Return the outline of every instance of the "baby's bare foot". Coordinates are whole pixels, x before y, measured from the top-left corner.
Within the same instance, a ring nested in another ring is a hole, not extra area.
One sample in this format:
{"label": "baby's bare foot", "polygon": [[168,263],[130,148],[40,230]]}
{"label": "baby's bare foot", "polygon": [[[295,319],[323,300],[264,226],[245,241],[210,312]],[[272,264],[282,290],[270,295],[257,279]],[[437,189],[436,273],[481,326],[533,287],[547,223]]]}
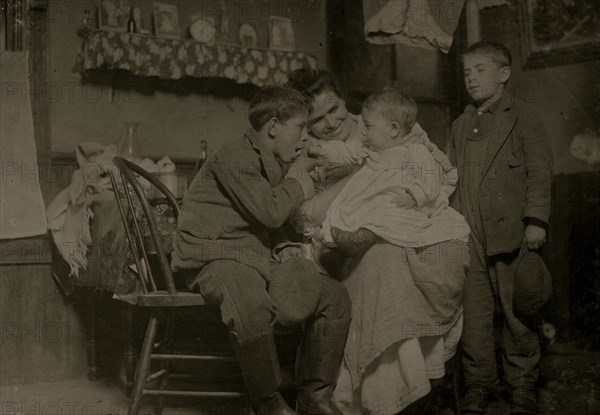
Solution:
{"label": "baby's bare foot", "polygon": [[345,231],[335,227],[331,227],[331,236],[337,247],[348,256],[356,256],[363,255],[376,241],[376,237],[374,233],[364,228],[361,228],[356,231]]}

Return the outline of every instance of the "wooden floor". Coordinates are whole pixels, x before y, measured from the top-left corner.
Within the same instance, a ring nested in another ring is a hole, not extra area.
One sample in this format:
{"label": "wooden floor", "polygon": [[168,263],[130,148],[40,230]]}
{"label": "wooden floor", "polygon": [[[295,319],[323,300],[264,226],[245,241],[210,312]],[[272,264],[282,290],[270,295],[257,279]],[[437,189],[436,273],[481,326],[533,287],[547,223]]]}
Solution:
{"label": "wooden floor", "polygon": [[[35,414],[104,415],[122,415],[127,413],[128,399],[124,391],[114,382],[101,381],[93,382],[84,379],[65,382],[0,387],[0,414],[7,415]],[[600,413],[600,352],[581,349],[573,344],[559,344],[543,355],[541,367],[540,398],[540,414],[581,415]],[[163,413],[167,415],[242,414],[248,412],[244,402],[211,402],[185,401],[180,400],[168,402]],[[508,414],[509,406],[504,400],[498,400],[491,405],[487,413],[491,415]],[[450,415],[454,414],[452,401],[443,408],[437,408],[430,413],[437,415]],[[145,398],[140,415],[152,415],[153,403],[152,398]]]}

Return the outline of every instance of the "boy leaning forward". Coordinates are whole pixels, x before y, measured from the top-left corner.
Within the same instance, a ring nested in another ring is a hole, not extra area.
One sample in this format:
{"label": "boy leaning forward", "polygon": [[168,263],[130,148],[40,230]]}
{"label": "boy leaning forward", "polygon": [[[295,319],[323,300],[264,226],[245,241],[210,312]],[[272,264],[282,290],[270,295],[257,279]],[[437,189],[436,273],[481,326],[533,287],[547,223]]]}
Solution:
{"label": "boy leaning forward", "polygon": [[296,375],[298,413],[341,415],[331,400],[342,358],[350,321],[350,302],[344,287],[333,279],[322,277],[312,262],[298,257],[286,262],[286,251],[272,251],[274,239],[294,209],[315,193],[308,171],[317,163],[305,156],[303,149],[308,137],[306,128],[309,108],[300,93],[286,87],[270,86],[260,90],[250,103],[249,118],[252,126],[243,137],[223,147],[203,165],[185,196],[174,243],[172,267],[177,270],[198,270],[187,282],[190,288],[201,293],[209,303],[219,304],[223,321],[230,331],[230,337],[240,365],[246,388],[255,410],[260,415],[293,415],[297,412],[288,407],[278,391],[281,379],[273,328],[279,326],[303,325],[304,333],[298,356]]}
{"label": "boy leaning forward", "polygon": [[538,414],[534,384],[537,379],[540,349],[535,316],[523,316],[515,312],[513,301],[516,268],[519,262],[520,252],[539,249],[546,240],[546,229],[550,212],[552,172],[552,153],[540,119],[528,104],[519,100],[511,90],[509,81],[511,60],[510,53],[505,46],[494,42],[479,42],[468,48],[462,55],[466,89],[474,101],[452,125],[451,162],[458,167],[459,183],[451,205],[466,217],[471,229],[470,244],[471,262],[464,289],[464,329],[461,342],[463,352],[462,359],[467,390],[461,404],[461,413],[484,413],[490,398],[498,383],[494,336],[494,311],[499,308],[503,317],[501,337],[503,370],[512,392],[511,414]]}

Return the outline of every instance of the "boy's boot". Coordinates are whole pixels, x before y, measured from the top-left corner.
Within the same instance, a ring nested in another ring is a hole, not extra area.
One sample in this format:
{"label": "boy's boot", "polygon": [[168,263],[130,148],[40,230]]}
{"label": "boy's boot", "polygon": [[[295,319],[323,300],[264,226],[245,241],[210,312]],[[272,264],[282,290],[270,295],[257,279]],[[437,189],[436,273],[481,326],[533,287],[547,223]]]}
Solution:
{"label": "boy's boot", "polygon": [[460,414],[484,414],[490,401],[490,396],[492,391],[491,388],[480,384],[473,384],[467,387],[467,391],[460,403]]}
{"label": "boy's boot", "polygon": [[344,253],[349,256],[360,256],[367,252],[367,250],[376,242],[377,236],[372,232],[364,228],[360,228],[356,231],[344,231],[335,227],[331,227],[331,236],[337,247]]}
{"label": "boy's boot", "polygon": [[519,387],[512,390],[512,401],[510,411],[510,415],[538,415],[538,405],[535,391],[533,388]]}
{"label": "boy's boot", "polygon": [[342,361],[350,322],[350,318],[328,322],[316,322],[308,325],[302,342],[296,369],[296,382],[298,390],[298,412],[303,415],[343,415],[332,401],[332,393],[336,385],[337,379]]}
{"label": "boy's boot", "polygon": [[298,415],[285,402],[278,390],[281,383],[281,375],[273,333],[269,331],[248,339],[240,339],[235,332],[230,332],[231,342],[236,353],[248,394],[257,415]]}

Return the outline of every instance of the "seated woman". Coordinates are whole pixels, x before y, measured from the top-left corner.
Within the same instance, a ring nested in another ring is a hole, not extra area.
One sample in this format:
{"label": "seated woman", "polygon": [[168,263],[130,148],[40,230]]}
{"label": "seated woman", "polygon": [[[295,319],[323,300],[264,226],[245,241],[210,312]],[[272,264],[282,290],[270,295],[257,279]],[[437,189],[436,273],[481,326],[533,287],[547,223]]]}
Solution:
{"label": "seated woman", "polygon": [[[314,198],[301,205],[295,216],[295,226],[297,231],[303,234],[308,242],[307,247],[311,255],[315,255],[315,250],[319,250],[319,243],[314,237],[315,227],[320,226],[330,205],[352,175],[362,164],[367,154],[366,130],[361,116],[349,113],[341,96],[341,91],[334,77],[329,72],[304,69],[300,69],[290,73],[288,85],[300,91],[311,101],[313,110],[309,120],[309,131],[312,136],[309,151],[310,155],[319,157],[324,165],[316,168],[311,173],[317,194]],[[423,144],[430,150],[443,179],[443,188],[448,197],[453,193],[457,180],[457,170],[449,161],[448,157],[431,142],[426,132],[415,122],[406,139],[410,142]]]}
{"label": "seated woman", "polygon": [[[466,246],[458,237],[420,246],[405,246],[394,244],[381,238],[362,255],[351,256],[342,267],[342,281],[349,293],[352,303],[352,321],[343,364],[334,397],[345,413],[395,414],[431,391],[430,379],[441,378],[445,372],[444,363],[454,354],[462,328],[461,291],[468,262]],[[357,126],[362,130],[365,144],[367,131],[361,118],[348,115],[344,103],[331,85],[330,77],[321,73],[292,74],[289,83],[312,98],[313,110],[309,120],[310,129],[315,137],[328,138],[327,132],[337,133],[332,138],[341,142],[339,131],[355,132]],[[304,212],[304,223],[311,228],[303,231],[314,241],[329,208],[348,180],[355,180],[352,175],[334,184],[326,180],[327,189],[308,203]],[[449,167],[445,155],[427,141],[422,141],[444,173],[442,186],[447,197],[456,181],[455,170]],[[407,210],[396,206],[400,201],[395,193],[387,202],[400,211]],[[415,125],[407,137],[401,137],[407,142],[414,140]],[[329,146],[330,140],[320,142],[325,147]],[[349,185],[348,192],[354,187]]]}

